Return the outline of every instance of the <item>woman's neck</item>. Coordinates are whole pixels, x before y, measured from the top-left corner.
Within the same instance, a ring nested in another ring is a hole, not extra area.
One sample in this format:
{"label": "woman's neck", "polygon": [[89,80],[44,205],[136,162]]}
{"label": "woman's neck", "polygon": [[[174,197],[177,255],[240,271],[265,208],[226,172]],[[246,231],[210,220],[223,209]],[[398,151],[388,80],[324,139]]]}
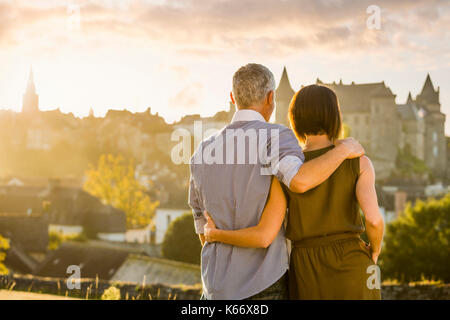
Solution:
{"label": "woman's neck", "polygon": [[306,141],[304,150],[307,151],[311,151],[321,149],[333,145],[333,143],[329,138],[327,135],[310,135],[306,137]]}

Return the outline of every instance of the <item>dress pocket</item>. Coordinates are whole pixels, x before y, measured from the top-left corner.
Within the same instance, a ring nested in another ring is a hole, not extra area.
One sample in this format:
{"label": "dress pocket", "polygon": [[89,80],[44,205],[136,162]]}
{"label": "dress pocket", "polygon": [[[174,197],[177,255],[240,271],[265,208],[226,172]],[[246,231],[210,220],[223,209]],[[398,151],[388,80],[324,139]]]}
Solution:
{"label": "dress pocket", "polygon": [[367,254],[370,259],[372,259],[372,253],[370,247],[370,245],[364,241],[365,240],[360,239],[359,244],[360,248]]}

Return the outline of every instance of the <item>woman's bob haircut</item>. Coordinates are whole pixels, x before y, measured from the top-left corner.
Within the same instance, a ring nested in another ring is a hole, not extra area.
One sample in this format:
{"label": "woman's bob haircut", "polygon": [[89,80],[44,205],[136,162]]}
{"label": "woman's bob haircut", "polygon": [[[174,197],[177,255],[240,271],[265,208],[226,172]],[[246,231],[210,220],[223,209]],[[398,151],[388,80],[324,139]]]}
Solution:
{"label": "woman's bob haircut", "polygon": [[289,118],[291,126],[297,137],[301,142],[305,143],[308,135],[326,135],[333,141],[339,138],[342,126],[341,114],[337,97],[334,91],[327,87],[319,85],[310,85],[304,87],[294,95],[291,101],[289,109]]}

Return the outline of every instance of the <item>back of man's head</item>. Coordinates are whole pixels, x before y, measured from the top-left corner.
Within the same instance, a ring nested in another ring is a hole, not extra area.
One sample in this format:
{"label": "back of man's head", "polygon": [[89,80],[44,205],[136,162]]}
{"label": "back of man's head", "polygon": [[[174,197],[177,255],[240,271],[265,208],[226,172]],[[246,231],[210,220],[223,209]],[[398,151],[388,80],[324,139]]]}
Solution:
{"label": "back of man's head", "polygon": [[275,81],[273,73],[266,67],[260,64],[251,63],[239,68],[235,73],[233,77],[233,84],[232,89],[234,98],[239,109],[243,109],[262,104],[268,93],[275,90]]}

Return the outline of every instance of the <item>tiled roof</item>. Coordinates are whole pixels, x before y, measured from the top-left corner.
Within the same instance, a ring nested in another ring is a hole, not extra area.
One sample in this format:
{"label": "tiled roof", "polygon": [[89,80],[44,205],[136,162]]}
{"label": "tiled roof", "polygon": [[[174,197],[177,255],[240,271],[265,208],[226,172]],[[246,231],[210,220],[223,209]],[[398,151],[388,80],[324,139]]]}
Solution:
{"label": "tiled roof", "polygon": [[65,242],[55,251],[51,253],[40,266],[36,269],[36,275],[42,276],[61,277],[67,277],[67,267],[71,265],[77,265],[81,267],[81,278],[94,278],[98,275],[99,279],[109,280],[124,262],[130,253],[141,253],[141,251],[127,248],[116,247],[110,244],[103,245],[99,242],[92,243],[88,242]]}
{"label": "tiled roof", "polygon": [[99,199],[87,193],[80,188],[68,187],[38,187],[0,186],[0,212],[29,213],[43,213],[43,202],[47,201],[51,204],[47,213],[50,224],[88,226],[91,231],[96,233],[100,232],[105,233],[122,233],[126,231],[126,218],[124,212],[108,205],[103,204]]}
{"label": "tiled roof", "polygon": [[47,250],[48,242],[48,221],[45,216],[38,214],[34,214],[30,215],[26,214],[8,213],[3,212],[0,216],[0,234],[10,239],[12,245],[16,245],[22,247],[25,251],[42,252]]}
{"label": "tiled roof", "polygon": [[24,249],[19,245],[11,244],[11,246],[7,252],[5,263],[6,266],[10,272],[18,272],[24,274],[32,274],[37,267],[39,263],[33,259],[30,255],[26,253]]}
{"label": "tiled roof", "polygon": [[152,284],[158,283],[171,284],[179,284],[192,285],[201,283],[201,271],[200,266],[176,261],[158,258],[136,255],[130,255],[124,263],[113,277],[112,280],[141,283]]}
{"label": "tiled roof", "polygon": [[357,84],[351,84],[349,85],[332,83],[330,84],[322,84],[334,90],[339,100],[340,105],[342,112],[370,112],[370,103],[372,98],[377,97],[383,96],[388,97],[395,97],[392,92],[389,88],[385,86],[384,82],[377,83]]}

